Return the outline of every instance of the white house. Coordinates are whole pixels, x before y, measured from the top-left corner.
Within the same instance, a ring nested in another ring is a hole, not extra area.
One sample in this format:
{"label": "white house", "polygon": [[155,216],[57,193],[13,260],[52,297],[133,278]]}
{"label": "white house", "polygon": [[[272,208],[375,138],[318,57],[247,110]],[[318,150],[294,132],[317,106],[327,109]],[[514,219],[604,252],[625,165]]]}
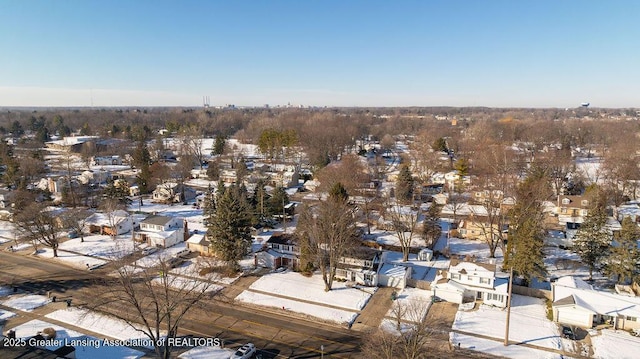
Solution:
{"label": "white house", "polygon": [[134,233],[134,239],[139,242],[145,242],[150,246],[165,247],[169,247],[187,239],[188,237],[188,232],[187,223],[182,217],[176,217],[156,215],[152,215],[140,222],[140,230]]}
{"label": "white house", "polygon": [[110,213],[94,213],[85,220],[84,225],[84,231],[91,233],[97,233],[111,235],[120,235],[132,231],[134,226],[132,217],[125,210],[117,210]]}
{"label": "white house", "polygon": [[615,329],[630,330],[640,328],[640,298],[595,290],[592,286],[577,277],[566,276],[558,279],[552,286],[553,303],[552,304],[554,321],[567,325],[572,325],[588,329],[600,324],[609,324]]}
{"label": "white house", "polygon": [[378,286],[385,287],[393,287],[401,289],[405,288],[407,285],[407,281],[411,278],[412,272],[412,267],[408,265],[404,265],[397,263],[383,263],[378,272]]}
{"label": "white house", "polygon": [[438,297],[449,302],[462,303],[466,301],[482,300],[486,304],[501,307],[506,307],[508,295],[508,278],[497,278],[495,274],[496,268],[495,264],[490,264],[452,259],[448,271],[437,276],[431,286],[431,289],[434,297]]}

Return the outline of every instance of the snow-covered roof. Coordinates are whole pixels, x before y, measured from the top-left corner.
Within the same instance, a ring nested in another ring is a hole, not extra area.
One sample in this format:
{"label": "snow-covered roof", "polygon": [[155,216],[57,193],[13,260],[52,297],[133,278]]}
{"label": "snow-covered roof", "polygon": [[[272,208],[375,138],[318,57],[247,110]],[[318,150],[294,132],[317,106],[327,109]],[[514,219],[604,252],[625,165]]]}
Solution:
{"label": "snow-covered roof", "polygon": [[379,274],[388,276],[393,277],[403,277],[405,276],[408,269],[408,267],[400,265],[394,264],[389,264],[387,263],[382,266],[379,272]]}
{"label": "snow-covered roof", "polygon": [[592,289],[592,287],[576,277],[572,280],[567,277],[562,277],[553,285],[555,304],[565,304],[565,298],[572,296],[575,303],[575,305],[595,313],[613,316],[618,315],[622,315],[634,317],[640,317],[640,298],[625,296],[607,292]]}
{"label": "snow-covered roof", "polygon": [[203,244],[206,242],[203,234],[193,234],[187,241],[187,243],[196,244]]}

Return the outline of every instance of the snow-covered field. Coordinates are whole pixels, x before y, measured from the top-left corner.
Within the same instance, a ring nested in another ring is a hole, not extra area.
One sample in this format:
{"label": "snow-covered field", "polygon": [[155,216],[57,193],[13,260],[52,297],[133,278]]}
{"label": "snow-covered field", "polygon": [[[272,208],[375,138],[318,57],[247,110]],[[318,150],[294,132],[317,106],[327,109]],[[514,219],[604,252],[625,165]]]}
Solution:
{"label": "snow-covered field", "polygon": [[628,359],[638,358],[640,351],[640,338],[631,336],[629,333],[622,331],[617,331],[607,329],[601,331],[601,335],[595,336],[591,335],[591,339],[594,352],[593,357],[605,359],[609,358]]}
{"label": "snow-covered field", "polygon": [[452,332],[450,334],[450,340],[453,346],[457,346],[459,342],[461,348],[470,349],[476,351],[490,354],[505,358],[520,359],[560,359],[564,357],[560,354],[555,353],[512,344],[505,347],[502,341],[486,339],[468,335]]}
{"label": "snow-covered field", "polygon": [[148,340],[148,337],[121,320],[104,315],[88,311],[88,310],[73,307],[55,311],[46,315],[46,317],[66,323],[103,335],[120,340],[128,340],[133,339]]}
{"label": "snow-covered field", "polygon": [[204,276],[200,275],[200,270],[211,266],[222,265],[222,262],[217,262],[210,258],[197,257],[190,260],[188,260],[182,265],[171,270],[170,273],[182,276],[193,278],[199,280],[205,279],[211,281],[223,284],[230,284],[237,280],[240,276],[240,274],[234,277],[224,277],[217,273],[209,273]]}
{"label": "snow-covered field", "polygon": [[7,311],[0,309],[0,321],[6,320],[15,316],[15,313]]}
{"label": "snow-covered field", "polygon": [[312,304],[268,295],[249,291],[244,291],[234,299],[238,301],[262,306],[278,308],[282,309],[284,307],[286,311],[290,311],[298,313],[307,314],[322,319],[343,324],[351,324],[358,314],[355,312],[331,308],[325,306]]}
{"label": "snow-covered field", "polygon": [[[169,274],[166,278],[168,287],[183,291],[198,293],[202,292],[209,293],[216,292],[224,288],[222,286],[203,281],[198,281],[191,278],[173,275]],[[153,278],[153,283],[157,285],[163,285],[163,278]]]}
{"label": "snow-covered field", "polygon": [[[75,345],[75,357],[79,359],[99,359],[124,358],[129,359],[138,358],[144,355],[142,352],[122,346],[105,346],[100,339],[82,334],[53,324],[38,320],[33,320],[13,328],[17,338],[28,338],[32,337],[46,328],[51,328],[56,331],[56,335],[55,339],[64,342],[73,342],[87,344],[89,345]],[[45,349],[54,350],[61,346],[49,346]]]}
{"label": "snow-covered field", "polygon": [[[541,299],[517,295],[513,295],[511,311],[509,340],[554,349],[562,349],[562,344],[557,324],[550,321],[546,318],[546,309],[545,302]],[[506,323],[506,309],[499,308],[486,305],[481,305],[478,310],[466,311],[458,310],[452,329],[471,333],[477,333],[497,339],[504,339]],[[465,342],[461,345],[468,346]]]}
{"label": "snow-covered field", "polygon": [[178,358],[185,359],[226,359],[230,358],[234,351],[230,349],[224,349],[217,347],[197,347],[179,355]]}
{"label": "snow-covered field", "polygon": [[97,257],[109,260],[120,258],[134,251],[134,244],[129,233],[125,235],[117,236],[114,241],[109,235],[93,235],[84,237],[84,242],[81,242],[80,238],[71,239],[65,242],[61,243],[59,249],[83,254],[87,256]]}
{"label": "snow-covered field", "polygon": [[68,264],[77,268],[85,269],[89,267],[98,267],[103,265],[108,262],[105,260],[72,253],[61,250],[58,250],[58,257],[53,258],[53,251],[49,248],[43,247],[39,248],[39,252],[38,256],[45,258],[52,258],[56,260],[64,262]]}
{"label": "snow-covered field", "polygon": [[0,244],[8,242],[15,239],[15,235],[16,231],[15,227],[13,223],[8,221],[0,220]]}
{"label": "snow-covered field", "polygon": [[322,304],[330,305],[352,310],[361,310],[365,305],[376,288],[359,289],[346,287],[345,283],[334,281],[331,291],[325,292],[324,285],[321,275],[315,274],[310,277],[305,277],[299,273],[288,271],[278,273],[271,273],[262,277],[252,284],[249,289],[257,290],[283,296],[293,299],[299,299]]}
{"label": "snow-covered field", "polygon": [[46,296],[29,294],[17,294],[9,296],[10,298],[1,302],[0,303],[5,306],[24,311],[31,311],[44,305],[50,302],[50,301]]}

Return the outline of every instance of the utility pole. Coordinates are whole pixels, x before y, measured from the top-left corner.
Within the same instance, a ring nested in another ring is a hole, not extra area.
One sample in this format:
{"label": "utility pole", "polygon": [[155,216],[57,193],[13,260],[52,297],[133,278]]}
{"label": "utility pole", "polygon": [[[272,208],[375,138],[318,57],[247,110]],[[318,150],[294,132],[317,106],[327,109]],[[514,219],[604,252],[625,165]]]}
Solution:
{"label": "utility pole", "polygon": [[506,324],[505,335],[504,346],[508,346],[509,336],[510,313],[511,305],[513,274],[513,267],[510,267],[510,272],[508,286],[507,310]]}

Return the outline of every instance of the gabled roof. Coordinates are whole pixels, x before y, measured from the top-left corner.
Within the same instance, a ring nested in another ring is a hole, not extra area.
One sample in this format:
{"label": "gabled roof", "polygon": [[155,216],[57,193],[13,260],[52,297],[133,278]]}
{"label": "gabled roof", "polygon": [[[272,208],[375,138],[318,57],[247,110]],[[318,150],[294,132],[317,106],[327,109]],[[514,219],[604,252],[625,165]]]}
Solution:
{"label": "gabled roof", "polygon": [[297,244],[294,238],[291,236],[282,232],[277,232],[279,233],[274,233],[267,241],[266,243],[271,244],[278,244],[295,245]]}
{"label": "gabled roof", "polygon": [[496,269],[496,265],[494,264],[482,263],[478,262],[466,261],[458,259],[452,258],[450,262],[450,268],[459,267],[461,268],[460,273],[464,274],[462,271],[468,272],[480,269],[484,271],[487,271],[495,273]]}
{"label": "gabled roof", "polygon": [[141,222],[141,223],[155,225],[161,225],[163,226],[172,220],[173,217],[168,216],[156,215],[150,215]]}

